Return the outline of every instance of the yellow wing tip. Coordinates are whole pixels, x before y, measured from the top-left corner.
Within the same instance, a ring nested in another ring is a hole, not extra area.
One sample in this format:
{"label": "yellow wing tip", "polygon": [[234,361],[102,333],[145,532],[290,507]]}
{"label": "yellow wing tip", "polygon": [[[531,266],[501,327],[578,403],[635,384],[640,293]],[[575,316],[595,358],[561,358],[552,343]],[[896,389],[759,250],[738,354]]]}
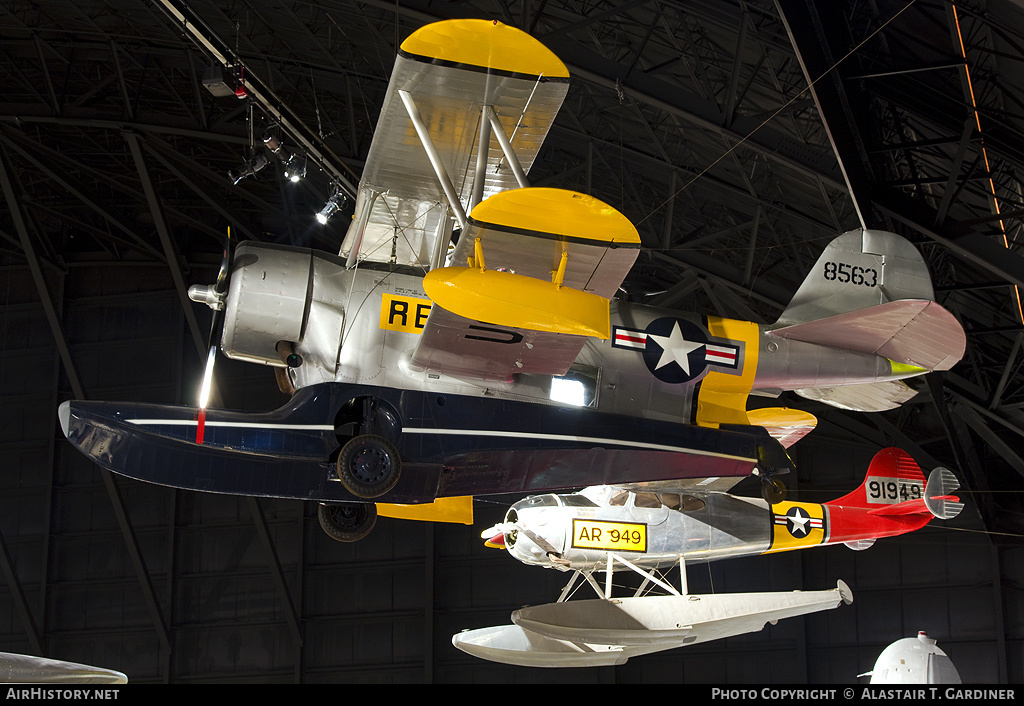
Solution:
{"label": "yellow wing tip", "polygon": [[637,229],[627,217],[610,205],[592,196],[570,190],[547,187],[529,187],[499,192],[478,204],[471,212],[470,218],[484,226],[493,225],[534,231],[622,245],[640,245],[641,241]]}
{"label": "yellow wing tip", "polygon": [[814,427],[818,419],[811,413],[793,408],[775,407],[748,410],[747,414],[751,423],[761,426],[786,427]]}
{"label": "yellow wing tip", "polygon": [[444,497],[435,499],[432,503],[413,505],[377,503],[377,511],[379,516],[397,519],[464,524],[469,525],[473,524],[473,496],[461,496],[459,497]]}
{"label": "yellow wing tip", "polygon": [[552,78],[569,78],[569,73],[563,62],[542,43],[524,31],[497,21],[478,19],[454,19],[429,24],[415,31],[399,47],[405,53],[427,58],[507,72]]}

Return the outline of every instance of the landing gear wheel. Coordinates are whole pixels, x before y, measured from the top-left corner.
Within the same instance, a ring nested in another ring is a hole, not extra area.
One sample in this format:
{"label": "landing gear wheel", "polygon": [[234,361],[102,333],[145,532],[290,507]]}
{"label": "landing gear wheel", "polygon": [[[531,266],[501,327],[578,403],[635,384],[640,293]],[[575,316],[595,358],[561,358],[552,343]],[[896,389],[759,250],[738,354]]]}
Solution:
{"label": "landing gear wheel", "polygon": [[318,507],[318,518],[321,526],[325,533],[333,539],[342,542],[355,542],[367,536],[375,525],[377,515],[376,506],[371,503],[345,503],[329,504],[321,503]]}
{"label": "landing gear wheel", "polygon": [[784,501],[787,495],[787,489],[781,480],[773,477],[765,477],[762,479],[761,490],[762,496],[767,503],[772,504],[776,504]]}
{"label": "landing gear wheel", "polygon": [[385,438],[369,434],[364,434],[353,438],[344,445],[337,460],[337,474],[344,487],[358,497],[370,499],[380,496],[392,489],[398,481],[401,470],[401,461],[397,448]]}

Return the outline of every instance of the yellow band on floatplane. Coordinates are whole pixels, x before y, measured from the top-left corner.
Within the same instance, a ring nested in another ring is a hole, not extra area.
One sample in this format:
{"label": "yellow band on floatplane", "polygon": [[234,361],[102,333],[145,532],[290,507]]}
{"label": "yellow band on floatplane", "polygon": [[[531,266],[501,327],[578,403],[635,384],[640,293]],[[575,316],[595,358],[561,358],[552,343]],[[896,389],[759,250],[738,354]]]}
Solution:
{"label": "yellow band on floatplane", "polygon": [[563,62],[538,40],[521,30],[495,21],[476,19],[458,19],[432,23],[417,30],[401,44],[401,51],[413,55],[484,68],[548,78],[568,78],[569,74]]}
{"label": "yellow band on floatplane", "polygon": [[377,511],[379,516],[401,519],[424,521],[459,523],[469,525],[473,525],[473,499],[471,495],[461,497],[442,497],[429,504],[391,504],[377,503]]}
{"label": "yellow band on floatplane", "polygon": [[594,337],[607,339],[610,334],[609,301],[596,295],[567,287],[560,287],[554,283],[508,272],[462,267],[446,267],[433,270],[423,278],[424,291],[440,307],[465,318],[513,328]]}

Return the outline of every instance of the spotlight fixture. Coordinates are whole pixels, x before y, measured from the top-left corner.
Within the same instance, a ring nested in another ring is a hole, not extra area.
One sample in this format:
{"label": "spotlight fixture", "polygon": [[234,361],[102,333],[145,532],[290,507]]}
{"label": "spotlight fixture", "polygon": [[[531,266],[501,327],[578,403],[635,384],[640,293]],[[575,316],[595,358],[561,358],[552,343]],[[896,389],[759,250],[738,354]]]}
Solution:
{"label": "spotlight fixture", "polygon": [[321,211],[317,214],[316,219],[321,225],[326,224],[329,218],[336,212],[342,208],[346,201],[345,196],[339,192],[335,192],[327,202]]}
{"label": "spotlight fixture", "polygon": [[306,175],[306,155],[300,152],[296,152],[291,155],[285,163],[284,176],[293,182],[297,182]]}
{"label": "spotlight fixture", "polygon": [[278,154],[282,148],[280,140],[274,136],[269,134],[264,137],[264,145],[275,154]]}
{"label": "spotlight fixture", "polygon": [[268,160],[264,153],[256,153],[248,161],[236,170],[229,170],[228,175],[235,185],[240,182],[243,178],[254,175],[268,164]]}

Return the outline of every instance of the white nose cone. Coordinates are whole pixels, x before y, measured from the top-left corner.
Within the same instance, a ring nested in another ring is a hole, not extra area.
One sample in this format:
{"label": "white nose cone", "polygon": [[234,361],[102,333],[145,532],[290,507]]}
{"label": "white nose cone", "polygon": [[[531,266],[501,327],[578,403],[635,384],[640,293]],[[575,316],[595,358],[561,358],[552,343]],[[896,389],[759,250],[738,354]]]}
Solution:
{"label": "white nose cone", "polygon": [[936,641],[921,630],[916,638],[906,638],[898,640],[886,647],[879,656],[871,673],[870,684],[960,684],[961,680],[958,672],[949,657],[936,646]]}

